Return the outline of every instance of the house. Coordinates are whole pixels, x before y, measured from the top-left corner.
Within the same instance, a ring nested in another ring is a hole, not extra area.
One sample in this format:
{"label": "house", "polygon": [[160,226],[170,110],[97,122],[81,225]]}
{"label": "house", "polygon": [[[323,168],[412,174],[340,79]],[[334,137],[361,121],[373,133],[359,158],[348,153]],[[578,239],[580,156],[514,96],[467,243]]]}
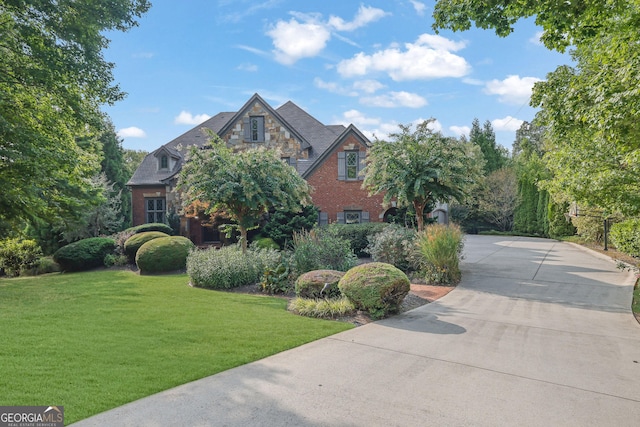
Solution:
{"label": "house", "polygon": [[[355,126],[325,125],[290,101],[275,109],[256,93],[236,112],[223,112],[218,114],[147,155],[128,183],[132,193],[133,225],[151,222],[167,222],[168,216],[181,211],[180,195],[174,190],[188,146],[204,146],[208,141],[207,130],[215,133],[229,146],[239,150],[262,146],[280,151],[282,159],[290,164],[313,187],[312,202],[320,211],[318,220],[320,224],[376,222],[384,220],[386,210],[383,206],[382,195],[369,196],[367,191],[361,188],[363,176],[359,173],[365,164],[366,153],[371,143]],[[205,244],[220,240],[217,228],[211,219],[195,212],[190,216],[180,217],[181,234],[187,236],[196,244]]]}

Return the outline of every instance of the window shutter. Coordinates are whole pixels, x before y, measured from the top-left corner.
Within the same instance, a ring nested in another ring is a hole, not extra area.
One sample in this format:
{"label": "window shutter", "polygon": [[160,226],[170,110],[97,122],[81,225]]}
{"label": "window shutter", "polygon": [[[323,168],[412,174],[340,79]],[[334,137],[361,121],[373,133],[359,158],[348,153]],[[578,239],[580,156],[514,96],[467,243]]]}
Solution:
{"label": "window shutter", "polygon": [[260,117],[262,118],[258,118],[258,137],[257,142],[265,142],[265,126],[264,117]]}
{"label": "window shutter", "polygon": [[358,154],[358,180],[364,180],[364,175],[360,172],[365,168],[366,164],[366,151],[360,151]]}
{"label": "window shutter", "polygon": [[250,119],[246,116],[243,120],[243,138],[245,142],[249,142],[251,140],[250,127]]}
{"label": "window shutter", "polygon": [[320,212],[319,215],[319,225],[328,225],[328,213],[326,212]]}
{"label": "window shutter", "polygon": [[337,215],[337,222],[340,224],[345,224],[345,213],[343,212],[338,212]]}
{"label": "window shutter", "polygon": [[361,222],[363,223],[367,223],[370,221],[369,212],[367,211],[362,211],[361,214]]}
{"label": "window shutter", "polygon": [[346,180],[346,153],[344,152],[338,152],[338,180]]}

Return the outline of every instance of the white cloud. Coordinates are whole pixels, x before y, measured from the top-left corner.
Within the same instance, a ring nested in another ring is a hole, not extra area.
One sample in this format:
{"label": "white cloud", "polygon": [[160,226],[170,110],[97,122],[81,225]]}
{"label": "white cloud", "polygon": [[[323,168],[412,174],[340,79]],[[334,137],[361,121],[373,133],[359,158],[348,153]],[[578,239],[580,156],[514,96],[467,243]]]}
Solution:
{"label": "white cloud", "polygon": [[345,77],[363,76],[375,72],[385,72],[395,81],[441,78],[446,77],[462,77],[470,72],[471,67],[463,57],[450,53],[461,49],[465,46],[465,42],[455,42],[437,35],[423,34],[413,43],[405,43],[405,50],[395,47],[391,47],[384,50],[380,50],[371,55],[360,52],[350,59],[341,61],[337,66],[338,73]]}
{"label": "white cloud", "polygon": [[360,98],[360,103],[370,106],[390,108],[402,107],[419,108],[427,105],[427,100],[421,96],[416,94],[403,91],[398,92],[390,92],[386,94],[377,96]]}
{"label": "white cloud", "polygon": [[154,53],[150,52],[140,52],[138,53],[131,54],[134,59],[150,59],[154,57],[155,55]]}
{"label": "white cloud", "polygon": [[280,21],[266,33],[271,38],[275,48],[274,52],[276,61],[286,65],[291,65],[301,58],[317,56],[324,49],[331,36],[330,32],[324,25],[316,23],[312,21],[300,23],[293,17],[289,22]]}
{"label": "white cloud", "polygon": [[426,9],[426,5],[423,3],[418,1],[412,0],[410,0],[416,12],[419,16],[424,16],[425,11]]}
{"label": "white cloud", "polygon": [[352,31],[382,18],[389,14],[381,9],[372,7],[361,5],[353,21],[349,22],[345,22],[341,17],[331,16],[328,21],[328,25],[338,31]]}
{"label": "white cloud", "polygon": [[121,138],[146,138],[147,135],[146,135],[145,131],[137,127],[127,127],[129,128],[124,128],[117,131],[117,136]]}
{"label": "white cloud", "polygon": [[380,124],[381,120],[378,118],[367,117],[364,113],[354,109],[347,111],[343,113],[343,119],[345,120],[340,120],[341,123],[346,125],[350,124],[354,124],[358,127],[363,126],[376,126]]}
{"label": "white cloud", "polygon": [[189,112],[182,110],[179,115],[175,117],[174,122],[176,124],[197,125],[209,119],[210,117],[209,115],[205,114],[193,115]]}
{"label": "white cloud", "polygon": [[242,63],[244,64],[240,64],[237,68],[238,70],[250,72],[257,72],[258,70],[258,66],[254,64],[250,63]]}
{"label": "white cloud", "polygon": [[498,95],[500,102],[509,104],[520,105],[528,102],[531,95],[532,89],[535,83],[542,80],[534,77],[525,77],[521,78],[517,75],[509,75],[505,80],[497,80],[495,79],[486,83],[484,92],[490,95]]}
{"label": "white cloud", "polygon": [[543,44],[541,40],[541,36],[543,35],[543,31],[537,31],[534,36],[532,36],[529,40],[530,43],[540,46],[543,46]]}
{"label": "white cloud", "polygon": [[517,131],[521,126],[524,121],[510,116],[508,116],[502,119],[496,119],[491,122],[493,128],[497,131]]}
{"label": "white cloud", "polygon": [[334,82],[327,82],[317,77],[314,80],[314,85],[319,88],[325,90],[329,92],[347,96],[358,96],[357,92],[354,91],[348,88],[346,88]]}
{"label": "white cloud", "polygon": [[372,79],[368,79],[366,80],[356,81],[353,85],[354,89],[359,90],[366,93],[374,93],[379,90],[385,87],[382,83]]}
{"label": "white cloud", "polygon": [[449,130],[459,137],[463,135],[468,136],[470,132],[471,128],[468,126],[454,126],[449,126]]}

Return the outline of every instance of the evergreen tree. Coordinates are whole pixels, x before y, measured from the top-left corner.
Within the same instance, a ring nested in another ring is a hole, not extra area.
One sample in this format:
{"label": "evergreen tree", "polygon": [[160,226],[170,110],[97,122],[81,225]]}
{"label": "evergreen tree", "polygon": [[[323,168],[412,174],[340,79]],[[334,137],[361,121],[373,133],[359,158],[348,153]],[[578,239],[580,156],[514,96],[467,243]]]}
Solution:
{"label": "evergreen tree", "polygon": [[507,150],[497,145],[495,137],[495,133],[489,120],[487,120],[481,129],[479,120],[475,118],[472,123],[472,127],[469,136],[470,142],[480,147],[485,160],[484,172],[486,176],[506,165],[507,159]]}

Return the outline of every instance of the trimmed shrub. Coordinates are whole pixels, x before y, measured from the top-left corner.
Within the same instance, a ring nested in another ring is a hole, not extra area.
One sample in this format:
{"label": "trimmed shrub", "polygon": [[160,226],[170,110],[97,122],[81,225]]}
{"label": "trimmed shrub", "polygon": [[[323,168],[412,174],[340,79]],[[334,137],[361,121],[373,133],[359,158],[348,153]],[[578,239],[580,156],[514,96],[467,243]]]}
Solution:
{"label": "trimmed shrub", "polygon": [[355,310],[355,307],[351,301],[345,297],[338,297],[340,298],[319,299],[297,298],[294,299],[289,303],[288,310],[303,316],[318,318],[333,319],[352,314]]}
{"label": "trimmed shrub", "polygon": [[33,269],[37,264],[39,259],[42,255],[42,251],[35,240],[24,240],[16,238],[17,239],[8,239],[0,241],[0,269],[4,270],[5,274],[9,276],[19,276],[22,271]]}
{"label": "trimmed shrub", "polygon": [[360,265],[349,270],[339,282],[338,286],[343,295],[347,297],[357,308],[368,312],[373,319],[379,319],[393,313],[397,313],[404,298],[410,292],[410,282],[406,274],[391,264],[375,262]]}
{"label": "trimmed shrub", "polygon": [[630,219],[612,225],[610,234],[612,242],[619,251],[634,257],[640,257],[640,219]]}
{"label": "trimmed shrub", "polygon": [[370,242],[366,250],[370,253],[373,260],[377,262],[382,262],[391,264],[403,271],[409,271],[413,269],[413,264],[412,260],[414,256],[416,232],[414,229],[395,224],[389,224],[379,233],[373,235],[369,238]]}
{"label": "trimmed shrub", "polygon": [[185,269],[187,258],[190,252],[195,246],[188,238],[180,236],[169,236],[154,239],[146,242],[138,249],[135,260],[141,274],[168,272]]}
{"label": "trimmed shrub", "polygon": [[444,284],[457,284],[461,278],[461,273],[459,264],[464,244],[462,230],[456,225],[449,225],[435,224],[426,227],[424,231],[418,234],[416,238],[416,245],[418,249],[420,269],[425,273],[425,278],[429,283]]}
{"label": "trimmed shrub", "polygon": [[309,231],[304,231],[294,234],[292,245],[293,248],[290,260],[292,272],[296,277],[306,272],[315,270],[328,269],[342,271],[346,271],[356,265],[357,258],[351,249],[349,241],[332,235],[323,231],[322,229],[316,229]]}
{"label": "trimmed shrub", "polygon": [[143,224],[130,228],[124,231],[133,231],[137,234],[138,233],[153,231],[157,231],[165,233],[168,235],[173,235],[173,229],[169,225],[162,223],[146,223],[148,224]]}
{"label": "trimmed shrub", "polygon": [[352,250],[356,255],[358,257],[369,257],[370,253],[366,250],[370,242],[370,238],[383,231],[387,225],[386,223],[372,223],[350,224],[341,224],[333,223],[326,228],[327,234],[344,239],[349,241]]}
{"label": "trimmed shrub", "polygon": [[295,283],[295,290],[296,296],[303,298],[326,298],[337,297],[341,295],[340,291],[338,287],[338,283],[345,273],[340,271],[332,270],[315,270],[303,274],[299,276]]}
{"label": "trimmed shrub", "polygon": [[157,231],[150,231],[146,232],[141,232],[133,235],[126,240],[124,244],[124,253],[132,263],[135,260],[137,252],[142,245],[147,242],[154,239],[164,237],[169,237],[169,235],[163,232]]}
{"label": "trimmed shrub", "polygon": [[53,258],[60,266],[61,270],[66,272],[83,271],[102,266],[104,265],[104,257],[114,251],[116,245],[114,239],[99,237],[95,237],[78,241],[64,246],[54,253]]}
{"label": "trimmed shrub", "polygon": [[246,285],[257,284],[266,269],[275,269],[281,263],[280,252],[273,250],[249,250],[244,255],[239,245],[232,245],[217,249],[213,248],[191,252],[187,260],[187,271],[193,286],[214,289],[228,289]]}

